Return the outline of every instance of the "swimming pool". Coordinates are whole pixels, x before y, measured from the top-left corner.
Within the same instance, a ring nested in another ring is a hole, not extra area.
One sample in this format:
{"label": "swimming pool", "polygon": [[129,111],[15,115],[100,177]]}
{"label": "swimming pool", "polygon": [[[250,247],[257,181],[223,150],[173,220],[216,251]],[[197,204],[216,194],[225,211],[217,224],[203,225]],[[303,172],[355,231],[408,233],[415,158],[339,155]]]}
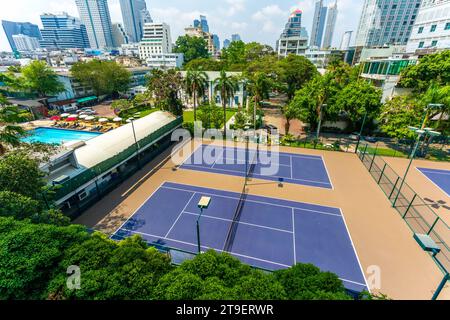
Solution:
{"label": "swimming pool", "polygon": [[21,139],[24,142],[38,142],[52,144],[61,144],[74,141],[86,141],[98,136],[102,133],[82,131],[61,129],[53,128],[49,128],[39,127],[28,132],[30,135]]}

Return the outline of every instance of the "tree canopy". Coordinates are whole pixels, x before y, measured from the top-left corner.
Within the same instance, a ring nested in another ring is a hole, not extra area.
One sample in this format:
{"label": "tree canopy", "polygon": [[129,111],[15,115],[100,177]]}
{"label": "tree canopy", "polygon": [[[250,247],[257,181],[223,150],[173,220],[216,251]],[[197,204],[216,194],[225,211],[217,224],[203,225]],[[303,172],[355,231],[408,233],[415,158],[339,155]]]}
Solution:
{"label": "tree canopy", "polygon": [[181,36],[177,38],[173,52],[178,53],[184,53],[184,63],[186,64],[195,59],[204,58],[206,59],[210,57],[208,50],[207,42],[203,38],[199,37],[192,37],[188,35],[184,35],[186,36]]}
{"label": "tree canopy", "polygon": [[48,66],[46,62],[37,60],[33,60],[30,64],[22,68],[21,69],[21,76],[19,79],[20,85],[25,89],[37,94],[38,97],[45,97],[57,94],[65,90],[64,85],[59,81],[56,73]]}
{"label": "tree canopy", "polygon": [[173,69],[165,71],[154,69],[147,77],[147,85],[149,93],[155,98],[156,107],[171,112],[176,115],[182,115],[182,104],[180,100],[180,93],[183,87],[183,80],[180,73]]}

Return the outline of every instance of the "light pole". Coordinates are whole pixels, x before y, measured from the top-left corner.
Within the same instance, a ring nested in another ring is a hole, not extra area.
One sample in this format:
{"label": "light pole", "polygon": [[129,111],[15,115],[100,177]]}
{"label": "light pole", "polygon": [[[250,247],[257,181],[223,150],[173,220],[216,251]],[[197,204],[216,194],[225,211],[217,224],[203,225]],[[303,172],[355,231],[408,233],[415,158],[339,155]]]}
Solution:
{"label": "light pole", "polygon": [[425,128],[425,130],[420,129],[413,127],[407,127],[411,130],[417,134],[417,137],[415,145],[412,151],[410,156],[410,160],[402,180],[399,189],[395,198],[392,205],[394,208],[395,206],[401,191],[402,187],[405,182],[408,173],[413,161],[420,143],[421,137],[426,137],[427,135],[434,136],[439,136],[440,134],[441,133],[434,131],[428,129],[430,128]]}
{"label": "light pole", "polygon": [[202,196],[198,203],[198,207],[200,210],[200,214],[197,219],[196,222],[197,239],[198,253],[199,254],[201,253],[201,249],[200,232],[200,226],[199,221],[203,213],[203,210],[208,208],[211,201],[211,199],[210,197]]}
{"label": "light pole", "polygon": [[363,130],[366,120],[367,116],[367,112],[365,112],[361,127],[358,137],[358,139],[357,144],[355,149],[355,153],[357,153],[359,146],[361,138],[362,132],[363,134]]}
{"label": "light pole", "polygon": [[316,139],[319,139],[320,131],[322,120],[322,114],[323,108],[326,108],[327,106],[327,104],[321,104],[319,108],[319,119],[317,131],[316,135]]}

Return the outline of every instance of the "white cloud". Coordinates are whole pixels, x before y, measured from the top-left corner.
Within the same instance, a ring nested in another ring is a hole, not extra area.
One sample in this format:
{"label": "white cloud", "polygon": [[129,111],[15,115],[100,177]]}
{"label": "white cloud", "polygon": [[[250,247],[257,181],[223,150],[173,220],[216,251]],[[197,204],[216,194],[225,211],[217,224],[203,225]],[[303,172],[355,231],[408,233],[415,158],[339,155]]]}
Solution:
{"label": "white cloud", "polygon": [[245,10],[245,0],[226,0],[227,6],[226,10],[224,10],[225,14],[228,16],[232,16],[236,14]]}
{"label": "white cloud", "polygon": [[281,25],[279,25],[282,21],[282,19],[287,18],[288,13],[282,10],[279,6],[274,4],[264,7],[256,12],[252,16],[252,20],[262,23],[261,30],[268,33],[275,33],[280,31],[282,23]]}

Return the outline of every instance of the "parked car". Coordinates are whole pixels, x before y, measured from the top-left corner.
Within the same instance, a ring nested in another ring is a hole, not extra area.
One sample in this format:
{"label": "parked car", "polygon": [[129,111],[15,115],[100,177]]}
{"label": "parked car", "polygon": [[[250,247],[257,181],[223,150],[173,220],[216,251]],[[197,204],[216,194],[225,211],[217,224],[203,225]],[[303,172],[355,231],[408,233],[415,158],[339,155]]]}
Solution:
{"label": "parked car", "polygon": [[372,143],[374,143],[378,141],[378,139],[374,137],[367,136],[363,138],[365,141]]}
{"label": "parked car", "polygon": [[357,141],[359,138],[359,133],[355,132],[354,132],[349,135],[349,139]]}

